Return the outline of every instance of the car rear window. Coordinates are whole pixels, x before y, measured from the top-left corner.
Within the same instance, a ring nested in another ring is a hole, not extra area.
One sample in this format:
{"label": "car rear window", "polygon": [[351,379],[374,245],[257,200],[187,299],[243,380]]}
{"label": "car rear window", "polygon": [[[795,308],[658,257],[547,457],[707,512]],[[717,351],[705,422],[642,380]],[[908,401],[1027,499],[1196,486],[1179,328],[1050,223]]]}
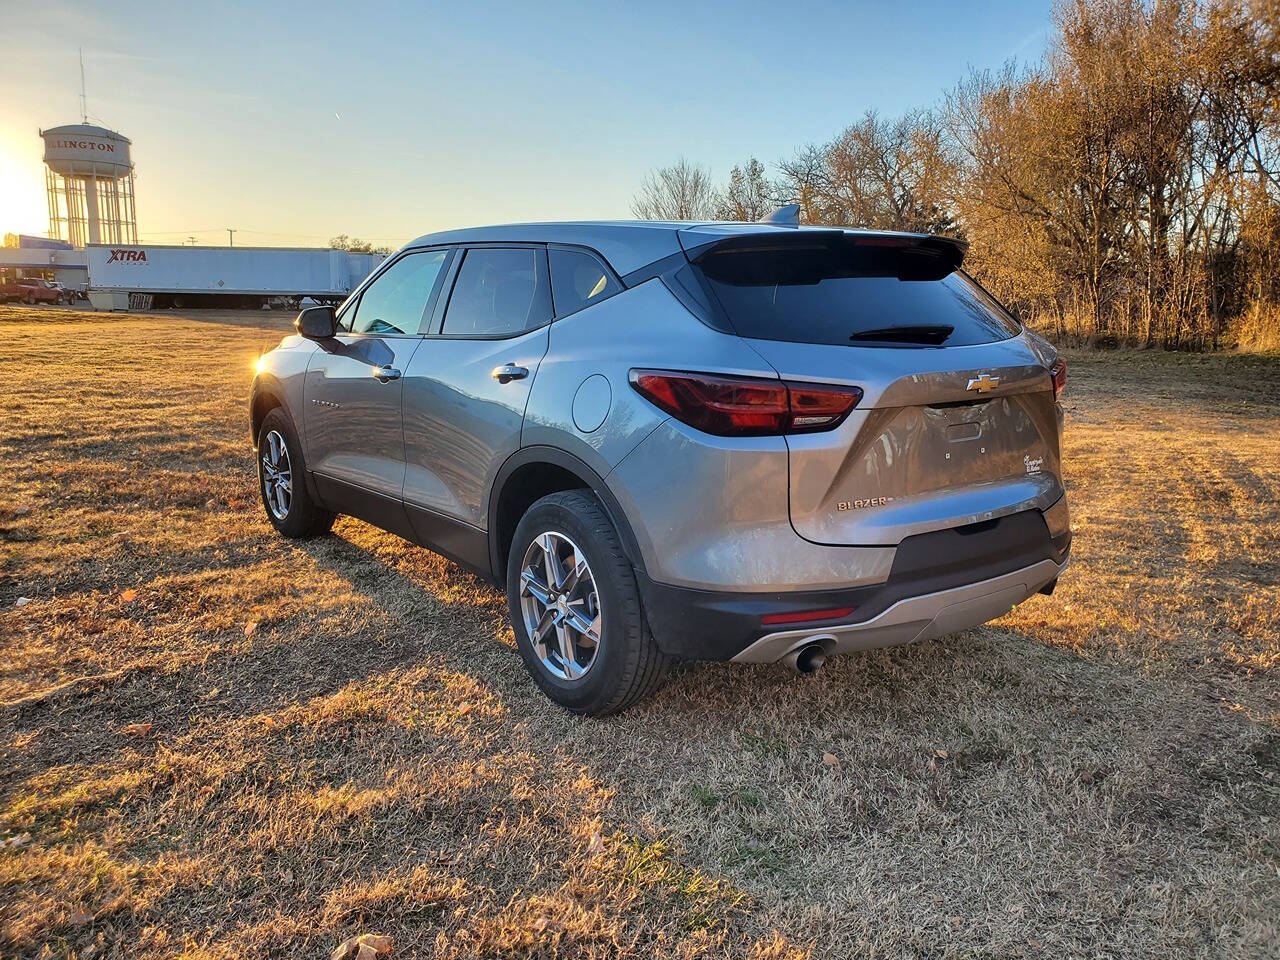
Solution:
{"label": "car rear window", "polygon": [[707,253],[698,258],[695,267],[722,310],[734,332],[746,338],[842,345],[900,347],[958,346],[993,342],[1011,337],[1020,330],[1016,320],[976,283],[931,250],[862,240],[810,244],[796,243],[759,248],[741,247]]}

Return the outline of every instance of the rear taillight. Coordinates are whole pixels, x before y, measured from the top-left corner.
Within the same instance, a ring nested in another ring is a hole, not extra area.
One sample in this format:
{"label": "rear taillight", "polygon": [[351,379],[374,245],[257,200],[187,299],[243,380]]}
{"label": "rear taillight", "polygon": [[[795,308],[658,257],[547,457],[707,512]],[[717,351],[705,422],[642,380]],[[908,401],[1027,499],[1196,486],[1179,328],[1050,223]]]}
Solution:
{"label": "rear taillight", "polygon": [[839,387],[753,378],[654,370],[631,370],[630,379],[633,388],[663,410],[685,423],[707,433],[725,436],[771,435],[829,430],[840,424],[861,399],[862,391],[856,387]]}
{"label": "rear taillight", "polygon": [[839,425],[862,398],[862,389],[855,387],[835,387],[823,385],[787,382],[791,415],[788,433],[827,430]]}
{"label": "rear taillight", "polygon": [[1059,357],[1050,368],[1054,393],[1055,401],[1059,398],[1065,387],[1067,379],[1066,374],[1066,361]]}

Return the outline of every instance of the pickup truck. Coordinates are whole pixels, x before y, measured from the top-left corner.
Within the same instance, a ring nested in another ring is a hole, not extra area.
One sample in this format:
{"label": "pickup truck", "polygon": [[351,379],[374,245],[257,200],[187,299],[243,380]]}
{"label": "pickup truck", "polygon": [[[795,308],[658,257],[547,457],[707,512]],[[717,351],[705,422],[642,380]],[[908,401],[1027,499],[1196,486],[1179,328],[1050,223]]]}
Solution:
{"label": "pickup truck", "polygon": [[13,281],[0,284],[0,300],[20,300],[29,304],[38,302],[61,303],[68,303],[72,300],[70,293],[56,283],[36,278],[19,278]]}

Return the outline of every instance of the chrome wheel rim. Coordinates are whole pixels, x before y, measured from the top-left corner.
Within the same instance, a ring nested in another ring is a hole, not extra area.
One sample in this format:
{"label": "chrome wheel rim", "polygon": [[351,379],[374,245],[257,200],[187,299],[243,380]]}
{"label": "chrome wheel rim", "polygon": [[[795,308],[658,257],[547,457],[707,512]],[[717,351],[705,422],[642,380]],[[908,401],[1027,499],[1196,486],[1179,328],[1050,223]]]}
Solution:
{"label": "chrome wheel rim", "polygon": [[285,520],[288,514],[291,500],[291,488],[292,478],[289,452],[283,436],[277,430],[270,430],[266,436],[261,458],[261,472],[264,503],[273,517],[279,521]]}
{"label": "chrome wheel rim", "polygon": [[567,537],[557,532],[545,532],[534,538],[526,552],[521,565],[520,601],[526,632],[535,654],[548,672],[561,680],[578,681],[589,671],[597,657],[601,642],[602,614],[597,587],[585,554]]}

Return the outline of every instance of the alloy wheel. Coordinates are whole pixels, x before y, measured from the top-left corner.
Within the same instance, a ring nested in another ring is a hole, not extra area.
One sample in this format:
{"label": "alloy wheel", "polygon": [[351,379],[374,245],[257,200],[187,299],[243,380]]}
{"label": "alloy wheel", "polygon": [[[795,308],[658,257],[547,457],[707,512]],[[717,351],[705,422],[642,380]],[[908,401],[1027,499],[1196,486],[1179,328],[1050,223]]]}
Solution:
{"label": "alloy wheel", "polygon": [[596,583],[585,555],[568,537],[556,532],[545,532],[532,539],[521,565],[520,602],[526,631],[536,655],[550,674],[563,680],[575,681],[581,679],[595,662],[600,647],[602,616]]}
{"label": "alloy wheel", "polygon": [[282,435],[277,430],[270,430],[266,436],[261,460],[262,470],[262,482],[264,501],[272,516],[278,521],[284,521],[288,514],[291,500],[292,484],[291,463],[288,448]]}

